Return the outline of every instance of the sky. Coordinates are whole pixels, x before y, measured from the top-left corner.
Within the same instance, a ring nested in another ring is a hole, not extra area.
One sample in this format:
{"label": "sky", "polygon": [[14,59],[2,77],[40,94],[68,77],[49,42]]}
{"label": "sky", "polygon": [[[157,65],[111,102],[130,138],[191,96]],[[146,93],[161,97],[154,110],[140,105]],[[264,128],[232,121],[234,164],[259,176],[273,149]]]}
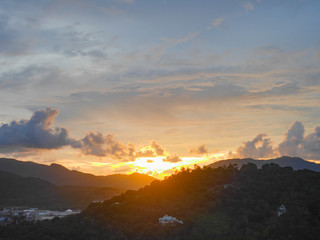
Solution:
{"label": "sky", "polygon": [[9,157],[46,164],[59,163],[69,168],[101,175],[120,173],[142,172],[160,178],[184,166],[203,165],[222,159],[236,157],[250,157],[258,159],[283,156],[295,156],[314,161],[320,160],[320,0],[229,0],[225,1],[209,0],[160,0],[156,1],[144,0],[0,0],[0,157]]}

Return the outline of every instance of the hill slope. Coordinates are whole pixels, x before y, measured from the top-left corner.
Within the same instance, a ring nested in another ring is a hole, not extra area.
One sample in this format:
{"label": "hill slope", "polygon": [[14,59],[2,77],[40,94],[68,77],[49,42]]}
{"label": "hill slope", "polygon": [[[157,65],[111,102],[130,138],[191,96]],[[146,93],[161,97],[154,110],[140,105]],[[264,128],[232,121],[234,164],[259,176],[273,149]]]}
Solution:
{"label": "hill slope", "polygon": [[230,164],[237,164],[237,166],[241,168],[242,165],[250,163],[256,164],[258,168],[261,168],[264,164],[268,164],[273,163],[278,165],[281,167],[292,167],[294,171],[295,170],[306,169],[314,171],[320,172],[320,164],[312,163],[314,162],[309,162],[297,157],[290,157],[284,156],[282,157],[273,159],[265,160],[255,160],[250,158],[238,159],[231,159],[218,161],[208,165],[208,167],[217,168],[215,167],[227,166]]}
{"label": "hill slope", "polygon": [[37,208],[54,209],[81,208],[85,207],[94,200],[99,201],[108,199],[123,192],[123,190],[110,188],[86,187],[78,187],[72,186],[62,187],[58,187],[51,183],[37,178],[25,177],[21,177],[11,173],[0,171],[0,191],[1,195],[0,200],[0,207],[16,206],[37,207]]}
{"label": "hill slope", "polygon": [[[55,221],[13,226],[0,230],[0,235],[5,239],[20,239],[24,240],[39,239],[75,239],[79,240],[92,239],[111,239],[118,240],[135,239],[145,239],[172,240],[176,239],[195,240],[217,239],[222,240],[238,240],[242,239],[259,240],[275,239],[273,240],[293,239],[318,240],[320,232],[320,173],[307,170],[293,171],[291,167],[282,168],[275,164],[268,164],[259,169],[253,164],[248,163],[239,170],[233,166],[214,168],[206,167],[202,169],[184,170],[163,181],[154,181],[151,185],[137,191],[128,191],[124,194],[115,197],[102,203],[92,204],[82,214]],[[162,226],[158,219],[166,214],[175,217],[183,222]],[[279,214],[279,207],[284,210]]]}
{"label": "hill slope", "polygon": [[40,178],[47,181],[60,186],[66,185],[85,186],[106,187],[126,189],[138,189],[142,187],[151,183],[151,182],[156,179],[147,175],[135,173],[130,175],[121,174],[117,174],[105,176],[96,176],[92,174],[83,173],[78,171],[73,170],[69,170],[61,165],[55,164],[48,165],[40,164],[32,162],[26,162],[20,161],[13,159],[4,158],[0,158],[0,171],[10,172],[23,177],[29,177]]}

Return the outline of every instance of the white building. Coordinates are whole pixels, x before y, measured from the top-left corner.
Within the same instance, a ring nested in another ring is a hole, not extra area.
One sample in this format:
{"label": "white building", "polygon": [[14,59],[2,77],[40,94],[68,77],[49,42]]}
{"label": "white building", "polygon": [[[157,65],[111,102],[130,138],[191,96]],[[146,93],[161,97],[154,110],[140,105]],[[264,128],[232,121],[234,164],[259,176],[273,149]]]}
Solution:
{"label": "white building", "polygon": [[278,213],[277,214],[279,218],[282,214],[283,214],[287,212],[286,208],[284,204],[281,204],[279,208],[278,209]]}
{"label": "white building", "polygon": [[164,226],[165,225],[169,224],[172,225],[176,224],[177,223],[183,224],[183,221],[171,216],[168,216],[167,214],[161,218],[159,218],[159,223]]}

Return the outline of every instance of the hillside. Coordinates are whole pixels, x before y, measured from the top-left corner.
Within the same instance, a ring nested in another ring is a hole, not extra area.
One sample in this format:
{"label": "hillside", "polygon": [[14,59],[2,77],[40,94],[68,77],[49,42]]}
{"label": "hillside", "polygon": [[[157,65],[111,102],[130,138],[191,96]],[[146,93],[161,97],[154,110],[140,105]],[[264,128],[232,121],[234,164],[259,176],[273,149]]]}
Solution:
{"label": "hillside", "polygon": [[25,177],[21,177],[11,173],[0,171],[0,191],[1,195],[0,200],[0,210],[2,207],[17,206],[33,207],[56,210],[58,209],[77,208],[84,208],[93,201],[99,201],[108,199],[123,192],[125,190],[109,188],[89,187],[78,187],[74,186],[58,187],[51,183],[37,178]]}
{"label": "hillside", "polygon": [[[40,239],[75,239],[79,240],[90,239],[143,240],[152,239],[165,240],[181,239],[190,240],[204,240],[208,239],[231,240],[249,239],[254,240],[265,240],[269,239],[278,240],[288,239],[299,240],[318,240],[320,232],[320,173],[307,170],[294,171],[291,167],[282,168],[275,164],[264,165],[260,170],[256,165],[250,163],[238,169],[233,166],[213,168],[205,167],[192,170],[185,169],[163,181],[155,181],[150,185],[136,191],[128,191],[124,194],[115,197],[102,203],[91,204],[82,214],[54,221],[35,224],[24,224],[0,229],[0,234],[3,239],[19,239],[23,240]],[[170,225],[161,225],[158,219],[166,214],[175,217],[181,222]]]}
{"label": "hillside", "polygon": [[278,165],[281,167],[292,167],[294,171],[295,170],[307,169],[310,170],[320,172],[320,164],[312,163],[314,162],[309,162],[300,158],[296,157],[292,157],[284,156],[282,157],[273,159],[265,160],[255,160],[250,158],[238,159],[231,159],[218,161],[208,165],[208,167],[217,168],[215,167],[227,166],[230,164],[236,164],[240,168],[245,164],[251,163],[255,164],[260,169],[263,165],[273,163]]}
{"label": "hillside", "polygon": [[47,165],[30,162],[26,162],[20,161],[13,159],[4,158],[0,158],[0,171],[10,172],[23,177],[30,177],[39,178],[60,186],[68,185],[83,186],[107,187],[111,188],[132,189],[138,189],[142,187],[151,183],[151,182],[156,179],[147,175],[135,173],[130,175],[121,174],[117,174],[105,176],[96,176],[92,174],[84,173],[74,170],[70,170],[60,165],[56,164]]}

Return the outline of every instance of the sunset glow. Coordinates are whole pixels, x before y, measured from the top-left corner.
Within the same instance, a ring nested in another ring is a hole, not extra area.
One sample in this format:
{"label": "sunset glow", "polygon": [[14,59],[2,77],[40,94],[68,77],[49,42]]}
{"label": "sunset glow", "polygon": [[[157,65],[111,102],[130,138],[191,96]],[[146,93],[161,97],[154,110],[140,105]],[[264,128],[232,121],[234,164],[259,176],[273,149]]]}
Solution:
{"label": "sunset glow", "polygon": [[183,167],[191,167],[195,164],[206,165],[218,160],[230,158],[247,158],[264,159],[282,156],[297,156],[307,160],[320,161],[320,104],[320,46],[319,17],[320,1],[313,0],[301,1],[296,0],[270,1],[263,0],[241,1],[220,1],[210,0],[196,1],[98,0],[60,1],[11,0],[0,2],[0,53],[0,157],[31,161],[49,165],[53,163],[61,164],[67,168],[98,175],[123,174],[138,172],[161,178]]}

